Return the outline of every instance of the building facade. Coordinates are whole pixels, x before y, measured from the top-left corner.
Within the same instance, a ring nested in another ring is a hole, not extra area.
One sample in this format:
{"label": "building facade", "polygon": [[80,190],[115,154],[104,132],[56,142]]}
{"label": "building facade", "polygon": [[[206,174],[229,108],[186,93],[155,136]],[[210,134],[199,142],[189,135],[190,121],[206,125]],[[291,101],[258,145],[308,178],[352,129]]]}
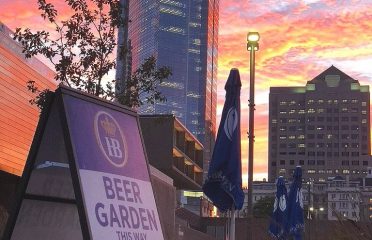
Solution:
{"label": "building facade", "polygon": [[328,177],[340,175],[349,175],[353,179],[364,177],[371,163],[370,116],[370,99],[369,86],[360,85],[358,81],[347,75],[335,67],[332,66],[310,81],[303,87],[270,87],[269,106],[269,142],[268,171],[269,181],[273,181],[280,175],[289,178],[297,165],[301,165],[303,169],[303,178],[318,181],[325,181]]}
{"label": "building facade", "polygon": [[22,175],[23,170],[31,143],[39,117],[39,112],[36,106],[32,106],[29,102],[34,96],[27,88],[27,82],[31,80],[41,89],[48,88],[54,90],[56,85],[54,78],[54,72],[36,58],[25,59],[24,55],[22,52],[22,46],[12,39],[13,32],[0,21],[0,99],[1,97],[0,111],[0,170],[18,176]]}
{"label": "building facade", "polygon": [[190,190],[201,190],[203,175],[203,146],[182,124],[177,118],[172,115],[142,115],[140,118],[140,123],[141,127],[147,154],[150,164],[172,178],[177,189]]}
{"label": "building facade", "polygon": [[140,108],[139,112],[145,114],[174,114],[188,130],[202,142],[205,148],[205,157],[204,170],[208,171],[208,164],[214,143],[216,125],[217,83],[217,67],[219,0],[171,0],[137,0],[130,1],[129,16],[130,21],[129,28],[129,36],[132,46],[132,67],[135,71],[145,59],[152,55],[156,56],[158,66],[169,66],[172,71],[172,76],[160,85],[160,92],[166,97],[167,101],[163,103],[148,104]]}

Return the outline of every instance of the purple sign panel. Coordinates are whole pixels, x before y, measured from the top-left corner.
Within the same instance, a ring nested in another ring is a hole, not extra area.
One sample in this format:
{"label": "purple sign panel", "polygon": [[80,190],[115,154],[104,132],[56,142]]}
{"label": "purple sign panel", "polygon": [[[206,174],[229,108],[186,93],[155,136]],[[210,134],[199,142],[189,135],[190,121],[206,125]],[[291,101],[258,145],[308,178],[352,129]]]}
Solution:
{"label": "purple sign panel", "polygon": [[136,117],[66,95],[64,99],[71,139],[74,148],[84,203],[91,235],[93,239],[131,240],[164,239],[156,206]]}

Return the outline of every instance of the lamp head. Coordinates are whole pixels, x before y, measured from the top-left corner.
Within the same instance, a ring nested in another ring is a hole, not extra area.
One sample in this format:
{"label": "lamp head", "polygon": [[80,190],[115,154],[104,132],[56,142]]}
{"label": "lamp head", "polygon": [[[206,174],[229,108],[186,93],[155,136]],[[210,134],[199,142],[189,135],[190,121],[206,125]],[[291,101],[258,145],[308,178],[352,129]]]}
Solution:
{"label": "lamp head", "polygon": [[260,38],[260,36],[258,32],[249,32],[247,36],[247,41],[250,42],[258,42]]}
{"label": "lamp head", "polygon": [[257,51],[259,49],[259,45],[258,42],[260,38],[260,36],[258,32],[249,32],[247,36],[247,47],[248,51]]}

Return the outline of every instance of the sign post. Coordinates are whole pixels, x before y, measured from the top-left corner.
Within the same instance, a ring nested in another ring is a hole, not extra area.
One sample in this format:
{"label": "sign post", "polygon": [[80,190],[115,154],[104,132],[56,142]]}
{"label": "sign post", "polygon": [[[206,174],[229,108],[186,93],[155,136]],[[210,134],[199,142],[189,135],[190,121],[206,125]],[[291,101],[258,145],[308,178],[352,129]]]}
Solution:
{"label": "sign post", "polygon": [[[133,240],[164,239],[150,179],[148,164],[139,127],[138,117],[136,113],[120,106],[65,87],[60,87],[55,94],[54,100],[43,123],[44,127],[37,127],[41,133],[37,134],[30,152],[37,152],[28,158],[28,163],[22,178],[23,184],[15,211],[7,226],[6,235],[11,239],[52,239]],[[61,217],[60,213],[46,215],[42,214],[47,205],[61,212],[69,208],[71,212],[70,217],[65,217],[66,222],[47,229],[43,226],[48,222],[58,221]],[[59,230],[64,233],[52,238],[50,232]],[[57,193],[54,189],[58,187],[63,182],[65,190]],[[30,212],[29,208],[36,213],[31,215],[31,221],[25,221]],[[51,182],[48,192],[44,187]],[[70,227],[75,219],[76,225]],[[67,233],[75,230],[73,235]]]}

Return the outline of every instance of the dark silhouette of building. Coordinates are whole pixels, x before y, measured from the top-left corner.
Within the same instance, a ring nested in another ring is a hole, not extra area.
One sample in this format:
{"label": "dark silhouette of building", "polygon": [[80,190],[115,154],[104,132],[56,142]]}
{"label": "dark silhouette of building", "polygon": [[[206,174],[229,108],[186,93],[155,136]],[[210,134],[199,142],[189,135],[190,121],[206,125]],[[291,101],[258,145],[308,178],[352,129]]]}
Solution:
{"label": "dark silhouette of building", "polygon": [[201,190],[203,175],[203,146],[180,122],[177,118],[172,115],[144,115],[140,117],[140,122],[148,158],[150,164],[172,178],[177,189],[192,190]]}
{"label": "dark silhouette of building", "polygon": [[208,171],[208,164],[214,143],[216,124],[217,56],[218,40],[219,0],[187,1],[183,0],[177,1],[136,0],[130,1],[129,16],[129,37],[132,42],[132,58],[133,70],[137,69],[144,59],[152,55],[156,56],[158,66],[169,66],[172,71],[172,75],[168,81],[164,81],[160,86],[160,91],[168,100],[164,103],[147,104],[139,109],[140,113],[147,114],[174,114],[198,140],[203,143],[205,150],[204,172]]}
{"label": "dark silhouette of building", "polygon": [[371,165],[370,114],[370,99],[369,86],[363,85],[335,67],[332,66],[307,83],[305,87],[271,87],[269,101],[269,144],[268,169],[269,181],[273,181],[280,175],[290,178],[297,164],[303,166],[303,178],[323,182],[329,177],[339,175],[350,175],[351,179],[364,177],[367,171],[367,167]]}

